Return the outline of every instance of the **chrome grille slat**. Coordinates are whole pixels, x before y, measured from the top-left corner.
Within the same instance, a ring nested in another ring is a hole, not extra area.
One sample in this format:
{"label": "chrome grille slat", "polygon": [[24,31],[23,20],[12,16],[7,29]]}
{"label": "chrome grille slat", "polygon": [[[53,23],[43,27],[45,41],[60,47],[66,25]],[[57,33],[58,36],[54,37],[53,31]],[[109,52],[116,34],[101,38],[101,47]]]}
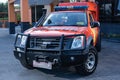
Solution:
{"label": "chrome grille slat", "polygon": [[[60,45],[60,37],[58,38],[59,37],[55,38],[42,38],[34,37],[30,37],[30,48],[34,48],[47,49],[58,49]],[[68,42],[67,41],[67,38],[66,40],[65,38],[63,46],[64,45],[68,45],[64,43]]]}

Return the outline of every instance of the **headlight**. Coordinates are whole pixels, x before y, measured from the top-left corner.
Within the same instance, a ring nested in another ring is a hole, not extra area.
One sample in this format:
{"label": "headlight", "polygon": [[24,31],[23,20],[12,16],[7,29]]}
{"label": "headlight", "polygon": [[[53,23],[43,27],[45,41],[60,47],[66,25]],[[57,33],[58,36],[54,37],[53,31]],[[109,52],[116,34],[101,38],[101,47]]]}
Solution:
{"label": "headlight", "polygon": [[15,50],[20,51],[24,51],[26,46],[27,38],[28,40],[28,35],[18,34],[17,33],[14,45],[15,46]]}
{"label": "headlight", "polygon": [[84,36],[78,36],[74,38],[71,46],[71,49],[79,48],[83,48],[84,46]]}
{"label": "headlight", "polygon": [[26,40],[27,40],[27,36],[22,36],[20,45],[23,46],[25,46]]}

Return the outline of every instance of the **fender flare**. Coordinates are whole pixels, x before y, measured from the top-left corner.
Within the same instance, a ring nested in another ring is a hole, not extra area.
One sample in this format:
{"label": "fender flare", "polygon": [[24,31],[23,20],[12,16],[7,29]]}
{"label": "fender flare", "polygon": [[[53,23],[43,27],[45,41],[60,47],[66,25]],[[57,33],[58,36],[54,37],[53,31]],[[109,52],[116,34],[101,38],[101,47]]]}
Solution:
{"label": "fender flare", "polygon": [[89,48],[90,47],[92,40],[93,42],[93,37],[91,36],[89,37],[88,37],[86,45],[86,48]]}
{"label": "fender flare", "polygon": [[84,53],[88,54],[91,44],[92,40],[93,42],[93,37],[91,36],[90,35],[86,41],[86,47]]}

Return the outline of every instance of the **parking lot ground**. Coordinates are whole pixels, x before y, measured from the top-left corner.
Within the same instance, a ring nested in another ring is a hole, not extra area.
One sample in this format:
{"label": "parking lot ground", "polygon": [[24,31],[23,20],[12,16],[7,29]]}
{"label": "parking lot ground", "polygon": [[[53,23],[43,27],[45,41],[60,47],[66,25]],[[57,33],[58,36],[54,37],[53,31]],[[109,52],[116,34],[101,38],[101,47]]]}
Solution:
{"label": "parking lot ground", "polygon": [[21,65],[17,59],[16,60],[13,54],[13,47],[15,36],[13,35],[9,35],[8,29],[0,29],[0,80],[120,80],[120,47],[120,43],[116,43],[105,40],[102,40],[102,50],[99,54],[99,61],[98,66],[94,74],[93,74],[89,76],[84,77],[79,75],[75,73],[74,69],[71,70],[71,68],[67,70],[68,69],[59,69],[51,71],[51,70],[40,69],[28,70],[21,66]]}

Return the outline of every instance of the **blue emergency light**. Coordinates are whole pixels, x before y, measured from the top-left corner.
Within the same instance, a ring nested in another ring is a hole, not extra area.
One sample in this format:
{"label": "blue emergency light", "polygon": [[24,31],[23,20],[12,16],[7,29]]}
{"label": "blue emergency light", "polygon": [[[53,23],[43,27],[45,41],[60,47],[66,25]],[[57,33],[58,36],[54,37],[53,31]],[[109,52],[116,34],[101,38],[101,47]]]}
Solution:
{"label": "blue emergency light", "polygon": [[55,9],[55,11],[59,11],[72,10],[85,10],[89,7],[87,6],[56,6]]}

